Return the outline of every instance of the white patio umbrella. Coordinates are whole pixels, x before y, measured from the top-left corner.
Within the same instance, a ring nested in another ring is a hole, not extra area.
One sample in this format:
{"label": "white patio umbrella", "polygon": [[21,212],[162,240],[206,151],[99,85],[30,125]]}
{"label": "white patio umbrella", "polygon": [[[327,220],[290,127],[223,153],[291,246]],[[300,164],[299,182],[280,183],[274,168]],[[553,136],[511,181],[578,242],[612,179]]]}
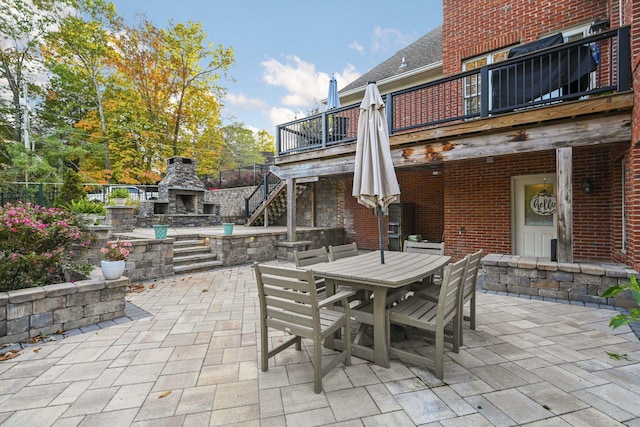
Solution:
{"label": "white patio umbrella", "polygon": [[361,205],[377,209],[378,218],[381,261],[384,265],[384,236],[382,222],[382,209],[386,208],[400,193],[391,155],[385,105],[375,82],[368,82],[360,109],[354,171],[353,194]]}
{"label": "white patio umbrella", "polygon": [[328,97],[327,100],[327,105],[326,109],[329,110],[335,108],[340,107],[340,101],[338,96],[337,83],[333,73],[329,83]]}

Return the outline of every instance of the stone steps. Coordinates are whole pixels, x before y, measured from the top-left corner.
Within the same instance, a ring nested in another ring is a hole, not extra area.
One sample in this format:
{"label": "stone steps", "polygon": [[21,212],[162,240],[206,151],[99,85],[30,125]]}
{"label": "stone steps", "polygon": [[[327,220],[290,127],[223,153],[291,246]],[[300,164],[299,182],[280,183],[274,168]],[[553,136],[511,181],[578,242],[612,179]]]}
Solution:
{"label": "stone steps", "polygon": [[186,236],[183,238],[177,238],[173,244],[174,250],[174,255],[173,259],[174,271],[177,274],[181,274],[204,271],[223,265],[221,261],[217,260],[217,255],[211,251],[211,247],[206,245],[204,238],[199,238],[192,236]]}

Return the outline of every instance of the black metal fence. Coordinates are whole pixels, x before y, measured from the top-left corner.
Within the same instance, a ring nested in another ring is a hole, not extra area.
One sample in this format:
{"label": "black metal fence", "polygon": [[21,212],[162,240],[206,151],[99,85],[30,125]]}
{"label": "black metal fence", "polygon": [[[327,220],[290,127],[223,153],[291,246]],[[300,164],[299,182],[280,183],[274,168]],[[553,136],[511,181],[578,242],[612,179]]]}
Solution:
{"label": "black metal fence", "polygon": [[35,204],[46,207],[52,207],[59,192],[59,184],[43,183],[11,183],[0,186],[0,206],[4,207],[8,203],[26,202]]}

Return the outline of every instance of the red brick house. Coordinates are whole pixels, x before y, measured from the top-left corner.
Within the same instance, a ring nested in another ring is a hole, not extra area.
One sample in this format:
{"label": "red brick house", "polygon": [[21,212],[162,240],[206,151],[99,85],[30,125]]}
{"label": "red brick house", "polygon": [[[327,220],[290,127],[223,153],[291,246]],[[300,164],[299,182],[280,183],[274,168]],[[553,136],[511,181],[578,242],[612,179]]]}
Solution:
{"label": "red brick house", "polygon": [[[277,127],[277,155],[273,171],[290,186],[287,222],[294,235],[296,225],[344,227],[347,241],[355,241],[364,250],[378,247],[377,219],[372,212],[356,203],[351,190],[359,102],[367,81],[376,80],[387,103],[392,154],[401,190],[401,202],[415,210],[415,224],[409,232],[429,240],[444,240],[447,254],[457,258],[480,248],[492,255],[484,263],[497,269],[484,271],[498,289],[567,298],[599,301],[597,294],[630,271],[612,268],[615,264],[640,269],[640,148],[639,93],[632,88],[640,77],[640,0],[559,0],[555,2],[532,2],[528,0],[469,2],[443,0],[443,24],[339,92],[343,107]],[[303,182],[308,187],[295,204],[294,187]],[[531,278],[522,287],[518,277]]]}

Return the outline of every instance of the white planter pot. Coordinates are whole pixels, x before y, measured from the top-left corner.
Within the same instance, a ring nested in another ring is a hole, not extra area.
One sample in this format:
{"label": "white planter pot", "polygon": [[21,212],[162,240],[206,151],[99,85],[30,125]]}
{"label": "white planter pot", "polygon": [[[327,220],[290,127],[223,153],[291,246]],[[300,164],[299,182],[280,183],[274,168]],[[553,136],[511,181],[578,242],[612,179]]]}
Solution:
{"label": "white planter pot", "polygon": [[104,278],[108,280],[114,280],[120,278],[124,272],[125,266],[125,260],[116,261],[112,261],[102,260],[101,263],[101,267]]}

